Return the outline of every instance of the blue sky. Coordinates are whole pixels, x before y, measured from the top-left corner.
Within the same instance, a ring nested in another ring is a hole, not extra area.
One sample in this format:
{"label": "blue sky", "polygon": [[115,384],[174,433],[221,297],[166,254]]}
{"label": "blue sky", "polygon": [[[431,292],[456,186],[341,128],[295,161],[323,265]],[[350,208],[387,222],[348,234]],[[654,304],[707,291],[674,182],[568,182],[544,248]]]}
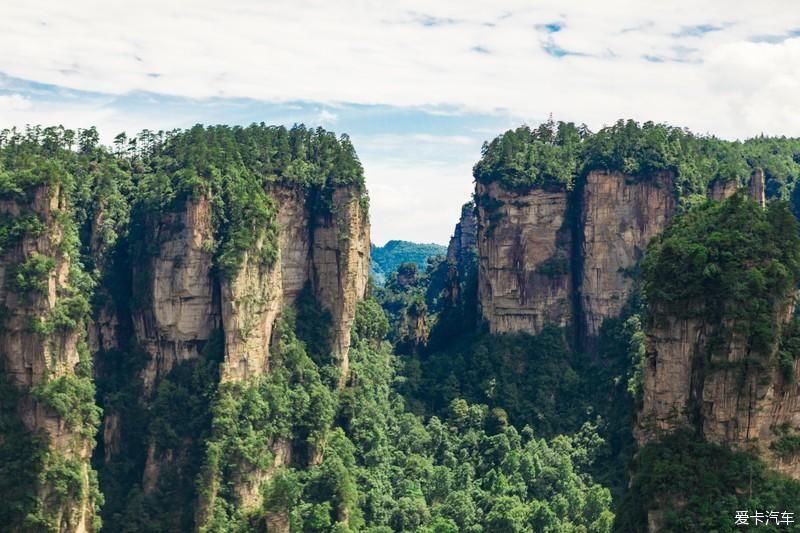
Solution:
{"label": "blue sky", "polygon": [[741,138],[762,133],[800,136],[800,6],[794,0],[675,2],[633,1],[436,1],[228,1],[124,2],[29,0],[0,7],[0,116],[0,127],[60,123],[70,127],[97,126],[106,141],[121,131],[183,127],[199,123],[247,124],[253,122],[318,125],[350,135],[363,162],[370,191],[374,241],[379,244],[393,238],[445,243],[472,188],[471,167],[479,156],[481,143],[520,123],[534,124],[548,117],[583,122],[596,129],[621,117],[662,121],[729,138]]}

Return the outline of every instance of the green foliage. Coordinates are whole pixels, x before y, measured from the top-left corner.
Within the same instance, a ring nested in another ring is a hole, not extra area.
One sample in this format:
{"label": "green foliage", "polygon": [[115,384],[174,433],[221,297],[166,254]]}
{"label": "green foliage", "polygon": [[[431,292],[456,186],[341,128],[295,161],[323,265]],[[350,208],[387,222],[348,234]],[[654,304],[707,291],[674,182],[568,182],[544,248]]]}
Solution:
{"label": "green foliage", "polygon": [[[613,530],[621,532],[638,532],[647,530],[647,510],[663,510],[663,524],[659,530],[670,532],[704,532],[708,531],[731,532],[740,530],[734,524],[736,511],[791,511],[800,499],[800,483],[770,471],[759,459],[744,453],[734,453],[725,447],[704,442],[689,433],[677,433],[657,443],[649,444],[640,450],[635,461],[633,482],[620,507]],[[758,528],[767,531],[784,531],[785,527],[763,524]]]}
{"label": "green foliage", "polygon": [[39,217],[31,213],[18,216],[13,216],[6,214],[0,216],[0,253],[4,253],[13,247],[19,242],[23,235],[27,235],[35,238],[42,234],[45,228],[44,224]]}
{"label": "green foliage", "polygon": [[438,319],[438,313],[444,309],[443,291],[448,281],[449,264],[442,256],[428,257],[427,265],[424,271],[413,261],[398,264],[396,271],[389,274],[383,287],[373,287],[372,293],[383,309],[389,321],[388,339],[393,342],[398,353],[409,353],[415,350],[414,340],[409,338],[408,324],[416,317],[423,316],[428,324],[433,323]]}
{"label": "green foliage", "polygon": [[319,366],[330,362],[333,338],[332,319],[330,312],[318,303],[313,294],[310,283],[307,283],[296,302],[296,319],[292,321],[292,326],[299,340],[303,342],[305,351]]}
{"label": "green foliage", "polygon": [[534,129],[525,126],[504,133],[483,147],[481,160],[474,167],[475,179],[482,183],[498,182],[509,190],[533,187],[571,189],[580,177],[593,170],[617,171],[641,178],[648,178],[659,172],[668,172],[676,176],[676,191],[679,195],[704,194],[711,181],[736,181],[742,184],[756,167],[764,169],[767,182],[767,192],[770,197],[788,199],[800,175],[800,139],[758,137],[742,143],[725,141],[709,136],[700,136],[680,128],[649,122],[640,124],[632,120],[621,120],[592,134],[585,126],[577,127],[572,123],[556,122],[551,119]]}
{"label": "green foliage", "polygon": [[[359,331],[350,352],[353,382],[340,392],[334,430],[328,433],[321,451],[323,462],[315,468],[283,467],[264,488],[264,517],[285,516],[294,531],[505,531],[509,523],[519,531],[609,531],[613,516],[609,510],[611,499],[609,491],[593,483],[583,470],[599,441],[593,429],[587,427],[577,438],[559,437],[549,442],[535,438],[530,427],[520,431],[509,425],[501,409],[492,412],[484,405],[471,405],[458,397],[444,411],[444,418],[433,417],[425,422],[405,410],[402,399],[392,388],[395,377],[394,361],[387,343],[377,343],[387,322],[380,318],[374,302],[361,305],[354,330]],[[364,331],[377,331],[376,335],[364,335]]]}
{"label": "green foliage", "polygon": [[507,132],[499,136],[490,143],[484,143],[481,160],[474,166],[473,172],[477,181],[481,183],[499,182],[507,189],[525,188],[534,186],[546,188],[572,189],[578,167],[578,160],[582,143],[588,133],[585,127],[578,128],[572,123],[560,122],[556,124],[551,120],[534,129],[524,126]]}
{"label": "green foliage", "polygon": [[708,202],[677,217],[661,236],[653,241],[642,264],[645,296],[651,309],[667,310],[678,316],[703,316],[715,323],[722,324],[723,320],[733,320],[757,353],[766,354],[776,339],[775,314],[790,294],[800,276],[800,237],[795,219],[784,202],[771,202],[766,210],[739,193],[722,203]]}
{"label": "green foliage", "polygon": [[42,470],[45,451],[45,444],[41,436],[29,434],[19,415],[17,406],[22,396],[16,386],[10,382],[5,373],[0,373],[0,433],[3,437],[0,441],[0,523],[10,530],[22,530],[26,517],[34,513],[37,506],[36,498],[32,497],[36,492],[39,474]]}
{"label": "green foliage", "polygon": [[199,125],[183,132],[174,133],[150,142],[140,156],[145,166],[136,195],[141,201],[143,210],[151,212],[179,207],[186,199],[210,198],[212,205],[213,222],[216,229],[215,259],[225,276],[232,277],[240,267],[245,253],[258,249],[258,259],[263,264],[271,264],[276,258],[277,251],[275,217],[276,208],[266,186],[277,181],[316,191],[322,207],[335,186],[355,186],[364,196],[363,170],[347,136],[337,139],[335,135],[320,128],[313,130],[300,125],[291,128],[267,126],[262,123],[244,128],[221,126],[203,127]]}
{"label": "green foliage", "polygon": [[33,396],[40,402],[63,418],[71,429],[76,429],[87,440],[93,438],[99,426],[102,411],[95,403],[95,387],[90,375],[66,374],[46,381],[33,390]]}
{"label": "green foliage", "polygon": [[14,288],[21,293],[28,293],[33,291],[41,293],[46,293],[48,288],[47,284],[50,272],[55,268],[56,262],[53,258],[34,253],[28,260],[21,264],[16,268],[12,279]]}
{"label": "green foliage", "polygon": [[211,433],[206,442],[206,455],[200,482],[200,492],[209,495],[212,487],[218,487],[216,494],[217,501],[206,529],[212,531],[221,524],[241,523],[244,517],[237,514],[238,494],[230,489],[232,482],[245,479],[272,466],[274,459],[274,448],[288,444],[295,453],[309,458],[326,439],[327,430],[333,422],[336,406],[335,392],[323,380],[324,368],[318,367],[294,332],[295,323],[291,311],[284,312],[284,319],[277,327],[278,349],[271,354],[270,372],[247,382],[232,382],[221,385],[213,403]]}
{"label": "green foliage", "polygon": [[641,402],[643,393],[643,378],[642,373],[645,357],[645,334],[642,328],[641,320],[638,315],[633,315],[624,322],[623,330],[623,334],[627,339],[628,348],[627,353],[629,359],[631,371],[627,383],[627,390],[638,406]]}
{"label": "green foliage", "polygon": [[795,364],[800,354],[800,318],[795,314],[789,324],[784,327],[780,341],[778,353],[778,367],[785,382],[792,383],[795,381]]}
{"label": "green foliage", "polygon": [[351,340],[353,344],[358,345],[362,340],[367,341],[371,340],[378,343],[384,339],[388,333],[389,329],[389,322],[383,310],[376,300],[373,299],[361,300],[357,305],[357,310],[353,326]]}
{"label": "green foliage", "polygon": [[780,458],[787,458],[800,453],[800,430],[795,429],[793,430],[789,424],[785,424],[773,429],[777,437],[770,443],[770,447]]}
{"label": "green foliage", "polygon": [[415,262],[419,269],[425,268],[430,257],[441,256],[445,255],[447,250],[445,246],[437,244],[422,244],[399,240],[390,240],[383,247],[372,245],[370,254],[371,262],[371,273],[377,284],[382,285],[390,274],[395,271],[401,263]]}
{"label": "green foliage", "polygon": [[[145,130],[124,146],[127,138],[118,136],[114,153],[97,145],[98,134],[93,128],[76,132],[59,128],[28,127],[23,133],[13,129],[0,131],[0,197],[25,200],[41,185],[63,189],[72,212],[69,220],[86,233],[94,222],[95,253],[110,249],[134,213],[133,226],[143,224],[146,214],[182,209],[186,201],[204,197],[211,201],[214,227],[217,232],[213,245],[215,261],[223,273],[231,277],[239,270],[246,251],[262,264],[272,264],[277,254],[275,215],[276,207],[268,191],[269,183],[278,182],[303,188],[317,200],[312,209],[330,209],[332,187],[353,186],[366,204],[363,170],[347,135],[339,137],[320,128],[313,130],[298,124],[291,129],[261,124],[246,127],[196,126],[188,130],[155,133]],[[0,224],[0,250],[10,246],[19,236],[21,225],[15,222]],[[79,150],[73,150],[77,138]]]}
{"label": "green foliage", "polygon": [[403,390],[408,397],[423,400],[427,412],[441,414],[454,398],[461,397],[473,402],[487,403],[491,406],[499,406],[507,411],[510,419],[520,427],[529,423],[537,433],[549,436],[576,430],[583,421],[583,409],[575,402],[581,395],[580,378],[575,369],[577,362],[563,340],[562,332],[554,327],[535,337],[526,334],[497,336],[482,334],[457,340],[445,351],[428,354],[421,362],[422,368],[419,382],[408,381]]}
{"label": "green foliage", "polygon": [[565,275],[569,273],[569,260],[566,258],[562,258],[553,256],[544,261],[537,266],[536,272],[543,275],[548,276],[556,277]]}

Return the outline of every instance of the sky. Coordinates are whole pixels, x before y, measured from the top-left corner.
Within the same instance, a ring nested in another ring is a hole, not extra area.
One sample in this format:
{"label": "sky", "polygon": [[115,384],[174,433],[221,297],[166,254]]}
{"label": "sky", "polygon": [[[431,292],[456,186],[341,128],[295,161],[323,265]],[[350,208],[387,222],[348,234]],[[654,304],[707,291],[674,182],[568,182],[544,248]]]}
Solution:
{"label": "sky", "polygon": [[795,0],[726,0],[484,1],[468,0],[404,1],[202,0],[180,1],[0,0],[0,128],[30,124],[97,127],[107,143],[118,133],[188,127],[196,124],[303,123],[350,135],[363,164],[369,189],[373,241],[380,245],[393,238],[446,244],[473,185],[471,167],[479,159],[481,144],[510,128],[552,118],[586,124],[594,131],[621,118],[664,122],[731,139],[762,134],[800,136],[800,3]]}

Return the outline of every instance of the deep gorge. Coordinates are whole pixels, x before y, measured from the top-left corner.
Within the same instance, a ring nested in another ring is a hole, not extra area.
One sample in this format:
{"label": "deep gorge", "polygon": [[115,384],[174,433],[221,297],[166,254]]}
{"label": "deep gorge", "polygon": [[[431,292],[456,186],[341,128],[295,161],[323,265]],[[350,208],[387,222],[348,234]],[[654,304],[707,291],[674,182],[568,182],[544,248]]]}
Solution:
{"label": "deep gorge", "polygon": [[[553,121],[506,132],[485,145],[474,170],[475,200],[464,207],[446,255],[430,259],[426,270],[405,262],[380,287],[371,281],[368,182],[349,137],[302,126],[201,127],[118,138],[105,148],[94,129],[33,128],[0,136],[0,377],[0,521],[12,531],[680,531],[731,530],[735,505],[790,506],[800,497],[800,400],[795,292],[800,275],[800,244],[793,209],[800,172],[800,142],[764,137],[736,144],[666,126],[622,121],[598,132]],[[702,461],[714,460],[719,477],[705,478]],[[742,487],[754,481],[761,495],[746,501]],[[679,482],[664,471],[678,463]]]}

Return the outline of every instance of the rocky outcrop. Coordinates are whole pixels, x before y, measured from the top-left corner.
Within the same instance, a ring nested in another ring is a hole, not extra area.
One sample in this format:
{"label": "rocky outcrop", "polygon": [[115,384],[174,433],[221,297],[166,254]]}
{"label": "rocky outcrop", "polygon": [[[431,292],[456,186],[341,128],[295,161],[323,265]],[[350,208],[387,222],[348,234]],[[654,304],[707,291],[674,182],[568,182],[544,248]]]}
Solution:
{"label": "rocky outcrop", "polygon": [[320,304],[331,312],[333,333],[333,353],[341,370],[340,385],[344,383],[349,373],[349,353],[351,327],[355,317],[357,303],[365,297],[369,273],[370,231],[368,219],[362,203],[362,195],[358,188],[350,186],[335,189],[332,194],[330,210],[320,210],[316,213],[312,233],[313,237],[311,279],[315,297]]}
{"label": "rocky outcrop", "polygon": [[632,292],[634,287],[635,270],[651,238],[662,232],[675,210],[676,204],[672,174],[664,173],[645,179],[614,172],[593,171],[588,174],[583,190],[579,226],[582,231],[582,271],[580,293],[585,337],[593,337],[598,335],[604,320],[619,315]]}
{"label": "rocky outcrop", "polygon": [[677,205],[672,175],[664,172],[644,179],[615,172],[593,171],[588,174],[575,191],[533,188],[522,191],[507,191],[496,183],[476,185],[478,230],[479,298],[482,314],[493,333],[521,331],[536,334],[546,325],[577,327],[583,343],[589,345],[598,335],[604,320],[619,316],[632,293],[638,264],[650,239],[662,231],[675,211]]}
{"label": "rocky outcrop", "polygon": [[269,363],[269,350],[274,324],[283,306],[293,304],[306,286],[310,286],[315,299],[331,313],[333,333],[333,355],[339,362],[344,382],[349,366],[350,330],[354,319],[357,302],[365,296],[369,267],[369,223],[360,202],[362,194],[355,188],[341,188],[332,192],[332,209],[311,211],[309,200],[301,189],[273,186],[270,191],[277,204],[278,258],[275,265],[267,267],[251,260],[249,253],[235,279],[221,281],[222,327],[225,333],[225,362],[222,372],[222,380],[243,380],[267,371]]}
{"label": "rocky outcrop", "polygon": [[[764,353],[755,352],[732,319],[716,325],[702,318],[704,313],[701,307],[694,318],[679,318],[664,309],[652,310],[653,318],[648,328],[646,358],[643,370],[643,401],[635,432],[638,442],[642,445],[681,428],[695,429],[706,441],[728,445],[736,449],[754,451],[776,470],[800,480],[800,453],[777,455],[772,445],[786,433],[800,427],[800,368],[795,361],[792,376],[788,379],[776,363],[779,346],[777,341]],[[773,315],[776,331],[780,332],[790,321],[794,307],[794,299],[789,295]]]}
{"label": "rocky outcrop", "polygon": [[478,182],[476,190],[478,229],[477,233],[479,301],[483,318],[488,322],[491,332],[500,333],[519,331],[536,334],[547,324],[566,326],[572,322],[571,230],[568,221],[568,193],[564,191],[549,191],[533,189],[523,193],[507,191],[495,183],[484,185]]}
{"label": "rocky outcrop", "polygon": [[[142,375],[146,395],[152,394],[160,380],[180,361],[197,358],[215,330],[221,329],[224,340],[224,358],[220,367],[220,382],[247,382],[269,371],[273,334],[283,307],[293,305],[303,291],[309,289],[320,306],[329,311],[332,322],[332,355],[341,368],[340,384],[344,384],[348,376],[350,333],[358,301],[365,296],[369,267],[369,224],[359,188],[343,187],[332,190],[327,204],[312,190],[274,184],[267,188],[276,208],[274,234],[270,228],[251,250],[245,251],[240,266],[232,276],[217,272],[213,263],[214,234],[208,199],[188,200],[182,209],[147,221],[148,240],[155,244],[152,256],[133,276],[143,291],[133,318],[136,341],[151,355]],[[262,485],[276,467],[291,461],[291,441],[266,443],[276,459],[269,469],[241,473],[241,479],[228,480],[243,507],[259,506]],[[150,441],[142,482],[145,493],[150,493],[157,487],[162,466],[182,461],[182,450],[160,450]],[[213,486],[198,507],[198,523],[203,523],[213,507],[216,491]],[[261,249],[277,245],[275,262],[264,262]],[[108,422],[109,444],[114,444],[114,423]],[[272,236],[276,241],[266,242]]]}
{"label": "rocky outcrop", "polygon": [[459,221],[456,225],[454,233],[449,242],[446,257],[449,263],[457,265],[465,265],[469,264],[475,260],[477,249],[478,225],[475,213],[475,206],[473,202],[469,202],[463,205]]}
{"label": "rocky outcrop", "polygon": [[[30,200],[0,200],[0,217],[11,224],[25,220],[33,221],[21,232],[4,232],[6,239],[0,257],[0,307],[4,310],[0,332],[0,369],[20,393],[16,406],[0,405],[4,409],[14,410],[28,432],[43,436],[46,455],[40,456],[42,471],[47,471],[55,462],[68,461],[79,465],[79,491],[65,495],[42,475],[38,484],[36,496],[40,506],[40,515],[59,532],[91,532],[94,503],[91,498],[89,461],[94,441],[85,434],[93,429],[67,420],[67,414],[56,410],[42,389],[46,384],[58,380],[75,380],[86,335],[83,322],[85,317],[74,317],[77,324],[53,323],[53,314],[62,313],[72,290],[70,272],[73,259],[64,247],[65,233],[60,218],[68,213],[65,196],[58,185],[41,185],[31,192]],[[42,270],[28,267],[35,264],[48,266]]]}
{"label": "rocky outcrop", "polygon": [[758,202],[763,208],[766,204],[765,189],[765,179],[763,170],[760,168],[755,168],[751,175],[749,186],[750,194],[751,198]]}
{"label": "rocky outcrop", "polygon": [[738,180],[725,180],[717,179],[710,183],[707,193],[707,196],[711,199],[717,201],[722,201],[732,196],[740,187]]}
{"label": "rocky outcrop", "polygon": [[222,278],[221,283],[221,303],[222,327],[225,338],[225,358],[221,370],[221,381],[243,381],[260,375],[268,371],[270,344],[274,325],[283,305],[283,295],[281,291],[281,265],[264,265],[255,258],[264,242],[259,242],[255,251],[246,253],[240,269],[233,279]]}
{"label": "rocky outcrop", "polygon": [[148,217],[145,222],[146,232],[144,245],[151,248],[152,254],[133,265],[134,301],[133,323],[137,342],[152,356],[142,373],[145,394],[152,394],[159,379],[167,374],[177,362],[197,358],[202,347],[219,324],[219,309],[215,302],[212,278],[214,232],[211,216],[211,201],[201,196],[198,200],[186,199],[183,209]]}

